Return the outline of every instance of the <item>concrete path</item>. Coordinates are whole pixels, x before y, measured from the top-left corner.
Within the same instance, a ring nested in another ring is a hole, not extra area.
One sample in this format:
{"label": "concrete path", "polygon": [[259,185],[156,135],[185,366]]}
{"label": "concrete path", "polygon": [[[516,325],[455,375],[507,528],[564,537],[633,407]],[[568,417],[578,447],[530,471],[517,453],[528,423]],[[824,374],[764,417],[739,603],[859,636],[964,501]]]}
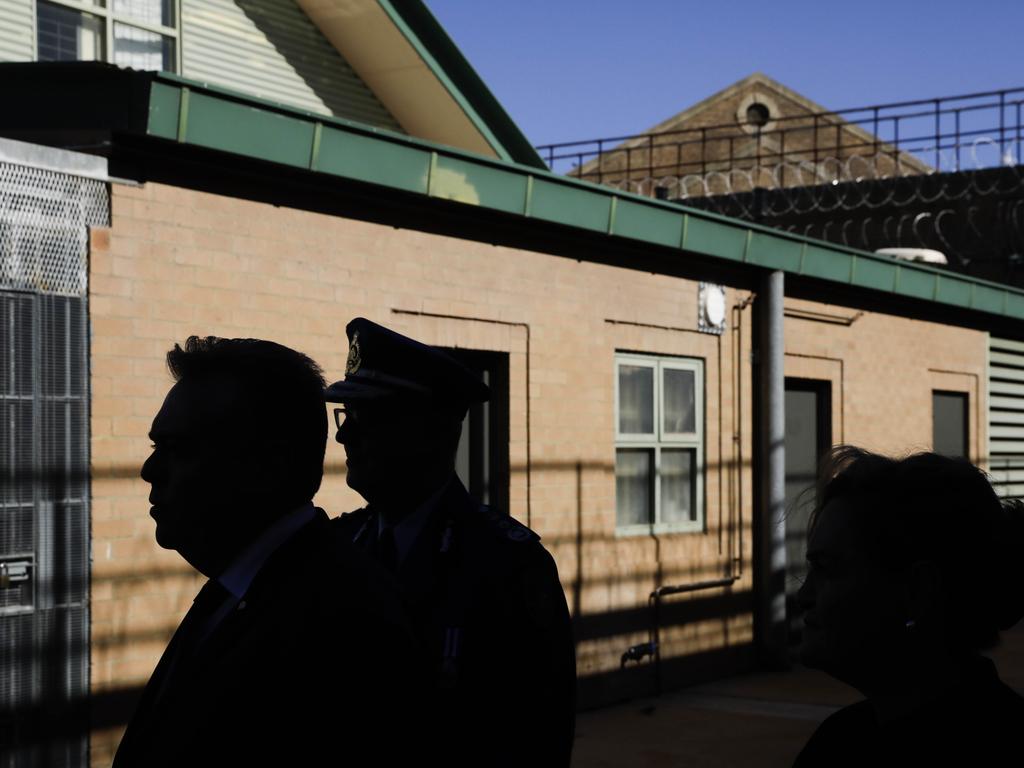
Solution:
{"label": "concrete path", "polygon": [[[661,768],[674,765],[689,768],[787,768],[821,720],[836,709],[863,698],[857,692],[817,672],[798,667],[788,672],[744,675],[655,697],[578,715],[573,768]],[[1024,628],[1018,628],[1005,635],[1003,645],[991,653],[1003,681],[1024,694]]]}

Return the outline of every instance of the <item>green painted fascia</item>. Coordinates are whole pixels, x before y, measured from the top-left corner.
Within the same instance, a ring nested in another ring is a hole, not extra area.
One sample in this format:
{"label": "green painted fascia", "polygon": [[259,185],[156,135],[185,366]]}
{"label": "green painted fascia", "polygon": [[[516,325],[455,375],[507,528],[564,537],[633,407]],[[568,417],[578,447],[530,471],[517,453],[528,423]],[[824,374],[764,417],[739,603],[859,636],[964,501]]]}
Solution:
{"label": "green painted fascia", "polygon": [[[124,134],[142,133],[160,140],[195,146],[459,204],[552,223],[584,232],[747,265],[753,269],[779,269],[785,273],[1024,320],[1024,291],[881,254],[868,253],[601,186],[536,168],[483,156],[347,120],[312,113],[161,73],[142,73],[112,68],[42,67],[17,71],[22,75],[9,95],[26,99],[45,85],[49,101],[63,103],[64,92],[87,91],[78,109],[45,112],[40,130],[70,129],[104,120]],[[98,117],[89,104],[117,104]],[[25,114],[8,118],[0,114],[0,128]]]}
{"label": "green painted fascia", "polygon": [[812,239],[555,174],[548,170],[495,159],[339,118],[320,115],[163,73],[138,72],[96,62],[0,63],[0,82],[9,101],[24,107],[0,112],[0,135],[80,136],[117,145],[117,137],[142,135],[305,170],[515,216],[544,220],[581,233],[596,233],[614,239],[744,264],[753,269],[780,269],[786,273],[1024,321],[1024,290],[937,268]]}
{"label": "green painted fascia", "polygon": [[437,20],[421,0],[378,0],[378,4],[399,30],[438,80],[445,88],[501,159],[539,168],[547,167],[535,149],[491,92]]}
{"label": "green painted fascia", "polygon": [[[329,115],[304,109],[270,99],[259,97],[223,86],[195,81],[170,72],[160,71],[139,73],[154,78],[156,83],[167,85],[175,85],[182,89],[205,92],[243,103],[251,103],[258,106],[271,109],[292,115],[301,116],[313,121],[327,122],[365,133],[400,138],[410,138],[406,134],[348,119]],[[160,135],[151,130],[151,135]]]}
{"label": "green painted fascia", "polygon": [[149,95],[147,134],[162,138],[454,202],[547,221],[572,228],[783,272],[1024,320],[1024,291],[933,267],[816,240],[559,175],[549,171],[503,161],[333,117],[327,117],[159,73],[154,75]]}
{"label": "green painted fascia", "polygon": [[[220,126],[225,135],[225,141],[241,135],[239,120],[251,115],[250,109],[295,118],[315,126],[319,124],[324,131],[328,128],[379,140],[382,146],[415,148],[427,152],[437,152],[452,158],[459,158],[473,167],[489,167],[506,170],[516,167],[518,174],[538,172],[535,168],[484,156],[470,151],[461,149],[335,116],[325,115],[227,88],[198,82],[168,72],[135,72],[123,70],[122,75],[132,74],[152,80],[148,109],[148,135],[190,143],[180,131],[187,131],[192,115],[190,101],[197,93],[215,97],[226,105],[234,105],[227,114],[221,114]],[[301,136],[290,135],[286,130],[275,139],[279,141],[303,140]],[[273,159],[257,151],[234,153],[266,160]],[[170,110],[176,110],[177,118],[169,118]],[[185,110],[179,109],[179,101],[183,102]],[[584,182],[583,186],[590,189],[593,185]],[[168,132],[171,125],[175,126],[174,132]],[[280,126],[296,124],[285,122]],[[321,170],[311,166],[309,170]],[[8,65],[0,64],[0,69]],[[563,178],[550,173],[555,178]]]}

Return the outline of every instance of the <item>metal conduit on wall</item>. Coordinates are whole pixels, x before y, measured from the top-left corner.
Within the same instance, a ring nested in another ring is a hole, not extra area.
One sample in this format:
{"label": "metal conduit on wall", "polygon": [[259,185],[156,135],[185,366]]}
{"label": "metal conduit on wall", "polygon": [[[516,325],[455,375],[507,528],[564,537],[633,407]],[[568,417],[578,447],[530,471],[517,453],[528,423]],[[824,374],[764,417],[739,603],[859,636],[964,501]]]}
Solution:
{"label": "metal conduit on wall", "polygon": [[785,403],[783,318],[784,314],[784,275],[780,270],[764,274],[755,303],[757,325],[757,348],[755,362],[758,395],[756,424],[759,435],[755,476],[758,490],[758,502],[755,507],[755,584],[756,604],[755,623],[756,641],[762,662],[770,666],[787,666],[787,636],[785,594],[786,559],[785,542]]}

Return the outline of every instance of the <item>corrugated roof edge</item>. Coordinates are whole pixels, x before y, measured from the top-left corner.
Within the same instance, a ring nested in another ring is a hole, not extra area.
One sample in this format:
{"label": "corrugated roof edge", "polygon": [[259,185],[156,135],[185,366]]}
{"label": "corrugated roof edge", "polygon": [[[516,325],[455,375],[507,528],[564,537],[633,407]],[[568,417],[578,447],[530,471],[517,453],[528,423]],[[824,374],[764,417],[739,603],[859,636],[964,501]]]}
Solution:
{"label": "corrugated roof edge", "polygon": [[[1024,320],[1024,291],[934,267],[858,250],[600,186],[532,167],[492,158],[336,118],[332,118],[154,72],[149,107],[147,134],[336,176],[642,242],[809,277]],[[244,116],[250,129],[245,136],[222,126],[236,126]]]}
{"label": "corrugated roof edge", "polygon": [[503,149],[511,160],[531,167],[548,168],[535,149],[424,3],[420,0],[378,0],[381,7],[420,53],[424,61],[434,74],[449,90],[470,119],[492,144],[498,142],[497,152]]}

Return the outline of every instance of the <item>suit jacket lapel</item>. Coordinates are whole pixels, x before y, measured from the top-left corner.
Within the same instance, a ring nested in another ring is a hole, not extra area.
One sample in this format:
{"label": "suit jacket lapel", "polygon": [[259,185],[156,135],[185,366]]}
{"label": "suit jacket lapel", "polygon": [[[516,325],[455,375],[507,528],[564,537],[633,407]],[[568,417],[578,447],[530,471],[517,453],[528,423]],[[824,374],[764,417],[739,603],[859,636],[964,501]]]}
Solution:
{"label": "suit jacket lapel", "polygon": [[326,513],[319,509],[311,521],[297,531],[274,552],[270,556],[257,573],[246,592],[236,605],[226,616],[198,650],[196,659],[198,667],[219,663],[248,631],[265,613],[271,596],[280,594],[280,590],[268,588],[283,580],[289,580],[295,577],[294,570],[302,566],[303,556],[319,537],[329,536],[328,519]]}
{"label": "suit jacket lapel", "polygon": [[136,757],[132,754],[141,749],[144,755],[144,745],[150,742],[150,734],[161,721],[161,708],[170,699],[168,695],[178,682],[171,677],[176,670],[180,673],[178,657],[186,635],[189,613],[196,608],[193,604],[177,628],[145,687],[141,698],[130,720],[116,754],[115,765],[121,764],[134,765]]}
{"label": "suit jacket lapel", "polygon": [[[431,512],[423,528],[398,571],[397,577],[421,626],[423,621],[433,626],[433,634],[440,632],[445,620],[443,615],[446,604],[444,593],[449,588],[447,570],[443,567],[445,555],[441,552],[449,519],[455,523],[456,528],[467,513],[475,510],[475,505],[456,476],[449,484],[448,488]],[[457,549],[461,546],[457,529],[449,545]],[[457,562],[464,557],[464,553],[457,551],[452,553]],[[430,642],[441,642],[439,638],[430,638]]]}
{"label": "suit jacket lapel", "polygon": [[[222,677],[224,659],[230,659],[231,651],[255,621],[259,620],[267,603],[266,586],[281,578],[287,578],[290,570],[301,565],[302,556],[317,536],[327,536],[329,519],[321,509],[318,514],[271,555],[257,574],[245,595],[202,642],[188,659],[177,659],[183,640],[185,618],[173,636],[144,690],[143,695],[119,747],[115,765],[134,766],[146,755],[146,745],[153,742],[152,735],[166,720],[166,708],[173,705],[177,695],[186,690],[197,680],[208,680],[210,676]],[[175,717],[175,727],[182,738],[187,738],[186,723]]]}
{"label": "suit jacket lapel", "polygon": [[432,511],[399,567],[396,577],[411,603],[417,606],[428,599],[435,589],[437,552],[439,547],[443,523],[443,510],[439,506]]}

